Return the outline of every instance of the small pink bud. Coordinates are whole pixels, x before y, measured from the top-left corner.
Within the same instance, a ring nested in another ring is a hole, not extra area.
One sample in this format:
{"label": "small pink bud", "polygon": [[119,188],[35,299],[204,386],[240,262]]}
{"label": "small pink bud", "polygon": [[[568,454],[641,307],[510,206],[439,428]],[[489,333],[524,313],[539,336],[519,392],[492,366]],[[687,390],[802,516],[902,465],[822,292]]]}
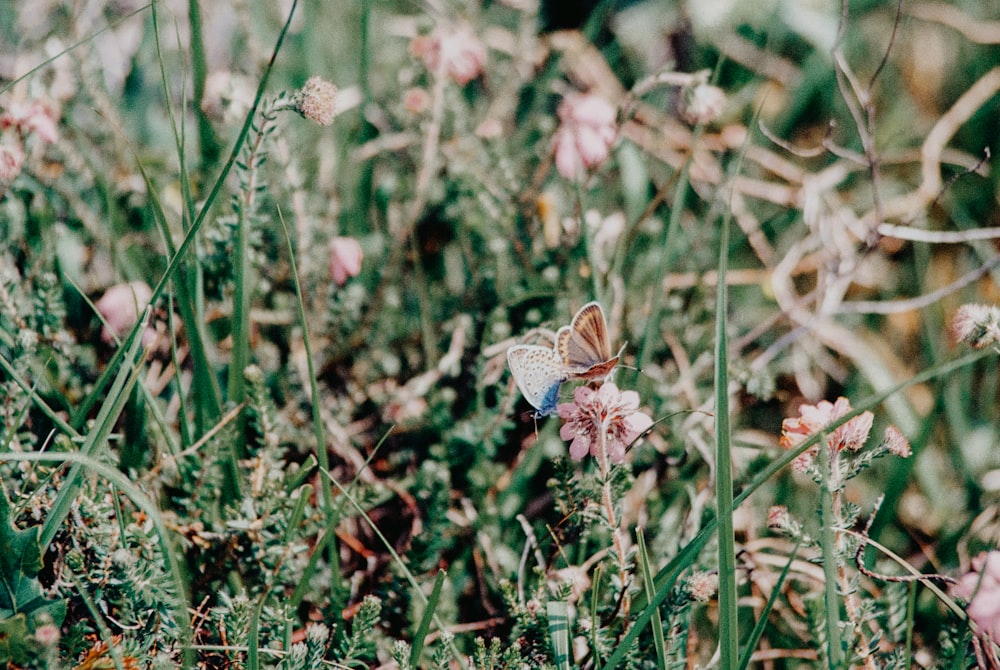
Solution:
{"label": "small pink bud", "polygon": [[899,429],[892,425],[885,429],[883,441],[889,452],[899,457],[904,458],[909,457],[912,453],[909,442]]}
{"label": "small pink bud", "polygon": [[440,66],[457,84],[464,86],[482,74],[487,56],[485,48],[468,23],[458,23],[449,25],[441,25],[430,34],[417,37],[411,42],[410,49],[414,55],[421,58],[428,69],[435,72]]}
{"label": "small pink bud", "polygon": [[[132,328],[138,319],[139,313],[146,308],[152,295],[152,291],[146,283],[141,281],[121,284],[110,287],[96,303],[96,307],[107,323],[102,329],[101,336],[103,341],[108,344],[113,344],[116,337],[121,338]],[[154,328],[148,327],[143,335],[143,346],[148,347],[155,343],[156,335]]]}
{"label": "small pink bud", "polygon": [[556,111],[561,123],[555,135],[555,163],[558,171],[564,178],[578,180],[584,176],[586,170],[600,166],[608,157],[617,135],[616,116],[616,109],[601,97],[594,95],[573,95],[565,97]]}
{"label": "small pink bud", "polygon": [[363,257],[363,253],[360,245],[355,239],[347,237],[334,237],[330,243],[330,271],[334,281],[339,286],[343,286],[349,278],[359,274]]}
{"label": "small pink bud", "polygon": [[690,123],[705,123],[713,121],[720,116],[726,102],[726,97],[723,90],[715,86],[707,84],[698,84],[687,92],[685,116]]}

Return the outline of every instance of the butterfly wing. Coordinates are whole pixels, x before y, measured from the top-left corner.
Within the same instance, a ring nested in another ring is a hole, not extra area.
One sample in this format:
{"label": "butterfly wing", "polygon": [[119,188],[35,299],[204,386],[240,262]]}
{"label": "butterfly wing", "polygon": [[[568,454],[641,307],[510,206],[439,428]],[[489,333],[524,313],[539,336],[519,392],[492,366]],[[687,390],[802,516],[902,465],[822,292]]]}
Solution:
{"label": "butterfly wing", "polygon": [[556,335],[556,350],[570,377],[588,379],[598,379],[607,376],[618,363],[620,352],[616,355],[612,353],[608,333],[606,320],[601,306],[595,301],[583,306],[574,316],[570,324],[559,329]]}
{"label": "butterfly wing", "polygon": [[551,348],[529,345],[514,345],[507,350],[507,361],[514,379],[525,398],[537,411],[537,416],[547,416],[555,410],[558,400],[558,394],[561,383],[567,380],[567,373],[558,354]]}

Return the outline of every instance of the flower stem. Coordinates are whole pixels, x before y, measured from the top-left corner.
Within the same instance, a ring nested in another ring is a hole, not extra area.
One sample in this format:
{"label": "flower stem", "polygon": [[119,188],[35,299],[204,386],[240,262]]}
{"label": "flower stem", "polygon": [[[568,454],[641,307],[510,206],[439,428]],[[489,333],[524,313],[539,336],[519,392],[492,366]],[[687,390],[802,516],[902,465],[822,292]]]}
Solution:
{"label": "flower stem", "polygon": [[612,499],[610,466],[607,445],[607,440],[610,418],[606,416],[602,420],[598,434],[598,459],[602,481],[602,498],[608,522],[612,532],[613,545],[619,562],[619,571],[622,591],[621,596],[622,605],[621,609],[627,630],[630,610],[630,601],[628,593],[627,557]]}

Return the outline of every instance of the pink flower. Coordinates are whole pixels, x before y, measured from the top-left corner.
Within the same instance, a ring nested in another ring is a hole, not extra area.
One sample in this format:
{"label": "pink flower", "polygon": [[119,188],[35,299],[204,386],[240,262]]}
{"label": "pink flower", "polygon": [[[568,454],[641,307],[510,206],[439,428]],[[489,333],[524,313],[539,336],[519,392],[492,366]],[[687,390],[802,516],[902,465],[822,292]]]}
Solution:
{"label": "pink flower", "polygon": [[555,137],[555,161],[557,170],[564,178],[577,180],[582,179],[587,169],[600,166],[608,157],[617,134],[616,111],[614,107],[596,94],[566,96],[560,104],[556,112],[561,122]]}
{"label": "pink flower", "polygon": [[24,154],[20,146],[16,145],[5,145],[0,145],[0,184],[10,184],[21,172],[24,159]]}
{"label": "pink flower", "polygon": [[686,97],[686,103],[684,114],[687,120],[692,123],[706,123],[714,120],[719,117],[726,102],[726,97],[724,91],[716,86],[701,83],[688,90]]}
{"label": "pink flower", "polygon": [[581,460],[589,453],[596,458],[600,458],[600,442],[601,430],[605,431],[605,444],[610,462],[619,463],[624,461],[626,447],[653,425],[652,419],[638,410],[640,396],[634,391],[621,391],[613,382],[605,382],[597,391],[585,385],[574,390],[574,402],[559,404],[556,410],[564,422],[560,430],[560,437],[565,440],[572,440],[569,450],[570,456],[576,460]]}
{"label": "pink flower", "polygon": [[334,281],[339,286],[343,286],[349,278],[359,274],[363,256],[361,246],[355,239],[347,237],[336,237],[331,240],[329,247],[330,251],[330,271]]}
{"label": "pink flower", "polygon": [[[111,286],[96,303],[96,307],[107,323],[102,329],[101,336],[103,341],[108,344],[113,344],[116,337],[121,338],[132,328],[138,319],[139,313],[144,310],[152,296],[152,290],[145,282],[138,281]],[[155,343],[157,335],[155,329],[148,327],[143,335],[143,347],[150,347]]]}
{"label": "pink flower", "polygon": [[993,640],[1000,640],[1000,551],[995,550],[982,553],[972,560],[972,570],[960,578],[958,582],[952,589],[954,595],[968,601],[966,612],[979,628],[981,633],[989,633]]}
{"label": "pink flower", "polygon": [[0,117],[0,128],[16,127],[23,135],[34,133],[44,142],[51,143],[57,142],[59,137],[56,119],[56,112],[40,101],[33,101],[29,103],[13,103]]}
{"label": "pink flower", "polygon": [[768,511],[767,520],[767,527],[781,529],[788,526],[790,519],[788,508],[783,505],[772,506]]}
{"label": "pink flower", "polygon": [[414,87],[406,90],[403,95],[403,105],[406,110],[412,114],[422,114],[430,107],[430,95],[424,88]]}
{"label": "pink flower", "polygon": [[337,88],[334,84],[314,75],[308,79],[303,87],[293,95],[292,102],[297,112],[304,117],[317,123],[322,126],[331,126],[337,111],[336,104]]}
{"label": "pink flower", "polygon": [[976,304],[967,304],[960,307],[953,318],[950,327],[952,335],[957,342],[965,343],[972,347],[977,349],[996,344],[1000,339],[1000,310],[995,306]]}
{"label": "pink flower", "polygon": [[[799,409],[800,417],[786,418],[782,424],[782,435],[779,444],[786,449],[793,449],[804,441],[851,411],[850,403],[845,397],[839,397],[834,404],[824,400],[815,405],[802,405]],[[832,452],[838,452],[845,449],[855,451],[861,448],[867,439],[872,427],[874,416],[871,412],[865,412],[827,434],[827,444]],[[818,451],[815,445],[799,456],[793,464],[793,468],[803,472],[810,464]]]}
{"label": "pink flower", "polygon": [[894,455],[903,458],[909,457],[912,453],[909,442],[899,429],[891,425],[886,428],[884,433],[883,442],[888,451]]}
{"label": "pink flower", "polygon": [[486,49],[467,23],[458,23],[450,25],[440,25],[429,35],[419,36],[412,41],[410,47],[412,53],[423,60],[426,67],[432,71],[437,71],[440,65],[454,81],[463,86],[482,74],[486,59]]}

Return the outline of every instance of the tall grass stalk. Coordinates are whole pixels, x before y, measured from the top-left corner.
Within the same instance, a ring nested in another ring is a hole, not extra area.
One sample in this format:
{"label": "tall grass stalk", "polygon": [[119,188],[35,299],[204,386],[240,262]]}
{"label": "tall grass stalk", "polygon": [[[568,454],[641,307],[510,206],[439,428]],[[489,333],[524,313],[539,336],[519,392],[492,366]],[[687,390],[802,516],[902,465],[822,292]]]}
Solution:
{"label": "tall grass stalk", "polygon": [[725,277],[728,263],[730,219],[723,216],[719,245],[718,275],[715,323],[715,437],[716,441],[715,466],[716,479],[715,484],[716,507],[718,516],[719,636],[721,663],[723,667],[734,668],[738,665],[739,649],[739,636],[735,555],[735,543],[731,439],[729,395],[727,321],[728,299],[728,285]]}
{"label": "tall grass stalk", "polygon": [[[314,362],[309,328],[293,244],[288,227],[280,210],[277,213],[288,251],[292,283],[294,288],[299,319],[302,330],[303,348],[306,359],[311,402],[312,424],[316,453],[316,461],[322,471],[329,471],[330,466],[325,433],[322,420],[321,403]],[[322,509],[329,522],[327,537],[332,537],[332,531],[339,519],[339,513],[334,514],[333,495],[330,481],[325,477],[321,477]],[[332,573],[339,578],[339,554],[334,545],[326,554],[331,564]],[[317,565],[311,561],[313,568]]]}

